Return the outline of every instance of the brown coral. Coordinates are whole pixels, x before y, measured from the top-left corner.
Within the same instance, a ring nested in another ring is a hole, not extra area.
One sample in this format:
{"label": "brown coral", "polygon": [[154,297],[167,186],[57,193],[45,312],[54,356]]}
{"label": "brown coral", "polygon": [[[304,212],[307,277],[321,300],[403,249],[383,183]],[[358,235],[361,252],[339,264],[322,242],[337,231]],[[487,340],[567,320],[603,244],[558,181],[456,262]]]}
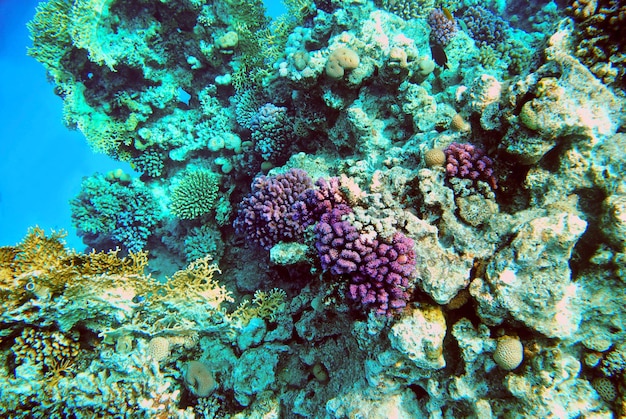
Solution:
{"label": "brown coral", "polygon": [[622,29],[626,23],[626,4],[618,0],[573,0],[567,10],[577,23],[578,27],[579,41],[575,54],[587,65],[594,74],[606,83],[619,82],[623,87],[626,82],[626,56],[625,51],[626,43],[622,34]]}
{"label": "brown coral", "polygon": [[[119,249],[107,252],[94,252],[87,254],[80,254],[66,248],[63,239],[65,232],[52,232],[48,237],[40,227],[32,227],[21,243],[16,246],[0,248],[0,296],[5,304],[7,311],[20,305],[32,296],[42,299],[62,292],[70,295],[83,289],[91,279],[94,285],[102,287],[106,285],[108,276],[100,276],[104,274],[135,277],[142,274],[147,263],[147,256],[146,252],[132,253],[122,259],[118,255]],[[118,278],[114,281],[122,281]]]}

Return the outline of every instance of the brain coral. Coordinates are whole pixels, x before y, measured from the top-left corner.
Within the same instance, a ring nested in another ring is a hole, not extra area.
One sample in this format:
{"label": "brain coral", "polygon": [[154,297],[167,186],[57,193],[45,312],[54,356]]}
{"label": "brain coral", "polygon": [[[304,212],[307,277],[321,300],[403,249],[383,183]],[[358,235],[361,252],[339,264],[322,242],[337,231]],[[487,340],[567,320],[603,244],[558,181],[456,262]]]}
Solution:
{"label": "brain coral", "polygon": [[158,362],[167,358],[170,354],[170,344],[167,338],[161,337],[153,337],[148,343],[147,351],[149,356],[153,359]]}
{"label": "brain coral", "polygon": [[521,364],[523,360],[523,346],[519,338],[510,336],[503,336],[498,341],[496,349],[493,355],[494,361],[503,369],[508,371],[513,370]]}
{"label": "brain coral", "polygon": [[178,217],[182,219],[193,219],[210,212],[214,207],[218,195],[220,176],[208,170],[201,169],[197,169],[186,172],[183,176],[178,185],[173,188],[172,193],[171,211]]}
{"label": "brain coral", "polygon": [[191,360],[187,365],[185,376],[185,383],[192,393],[198,397],[207,397],[216,389],[217,385],[212,373],[206,365],[199,361]]}

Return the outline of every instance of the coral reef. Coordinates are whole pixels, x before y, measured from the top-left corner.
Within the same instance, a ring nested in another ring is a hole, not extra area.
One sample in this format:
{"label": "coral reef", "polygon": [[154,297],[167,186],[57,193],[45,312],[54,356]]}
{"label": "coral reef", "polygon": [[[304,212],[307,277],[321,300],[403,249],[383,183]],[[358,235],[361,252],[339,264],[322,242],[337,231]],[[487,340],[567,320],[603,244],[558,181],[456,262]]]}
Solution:
{"label": "coral reef", "polygon": [[575,53],[588,67],[595,75],[606,83],[617,83],[625,87],[626,63],[624,55],[624,40],[620,33],[626,18],[626,6],[615,0],[572,0],[567,10],[576,21],[579,31],[576,35],[579,40]]}
{"label": "coral reef", "polygon": [[497,16],[490,10],[482,6],[471,6],[466,9],[462,16],[471,37],[481,46],[489,45],[495,47],[504,42],[507,37],[508,25],[503,19]]}
{"label": "coral reef", "polygon": [[172,189],[172,197],[171,210],[174,215],[182,219],[193,219],[208,213],[215,207],[220,181],[220,176],[210,171],[198,169],[185,173],[180,180]]}
{"label": "coral reef", "polygon": [[81,186],[81,190],[77,197],[70,202],[73,223],[86,244],[97,249],[106,249],[112,247],[119,246],[127,250],[136,252],[143,249],[160,220],[161,213],[155,198],[144,184],[137,179],[130,183],[121,172],[106,175],[97,174],[85,179]]}
{"label": "coral reef", "polygon": [[487,418],[608,418],[625,416],[626,325],[626,203],[623,69],[623,6],[612,0],[537,3],[496,1],[287,0],[288,14],[269,20],[260,0],[130,2],[123,0],[50,0],[39,5],[29,26],[34,42],[28,53],[43,64],[63,101],[66,124],[82,131],[94,149],[132,164],[140,178],[119,171],[87,178],[71,207],[75,223],[89,248],[84,254],[63,248],[62,235],[33,228],[19,245],[0,247],[0,342],[0,415],[8,417],[74,417],[80,409],[89,417]]}
{"label": "coral reef", "polygon": [[447,176],[451,177],[466,178],[474,180],[481,180],[489,183],[492,188],[497,188],[497,184],[492,167],[493,163],[491,159],[485,155],[484,151],[470,144],[451,143],[444,151],[446,158],[446,163],[445,167]]}

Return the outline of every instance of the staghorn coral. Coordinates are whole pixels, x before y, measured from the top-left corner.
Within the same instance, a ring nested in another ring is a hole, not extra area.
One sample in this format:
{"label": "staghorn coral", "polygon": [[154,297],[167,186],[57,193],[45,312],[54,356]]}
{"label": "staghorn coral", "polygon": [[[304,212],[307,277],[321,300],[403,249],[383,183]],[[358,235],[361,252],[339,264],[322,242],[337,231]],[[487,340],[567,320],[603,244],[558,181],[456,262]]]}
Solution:
{"label": "staghorn coral", "polygon": [[220,179],[219,175],[210,171],[202,169],[196,169],[185,172],[177,185],[172,188],[172,193],[171,210],[174,215],[182,219],[195,219],[210,212],[215,207],[218,194]]}

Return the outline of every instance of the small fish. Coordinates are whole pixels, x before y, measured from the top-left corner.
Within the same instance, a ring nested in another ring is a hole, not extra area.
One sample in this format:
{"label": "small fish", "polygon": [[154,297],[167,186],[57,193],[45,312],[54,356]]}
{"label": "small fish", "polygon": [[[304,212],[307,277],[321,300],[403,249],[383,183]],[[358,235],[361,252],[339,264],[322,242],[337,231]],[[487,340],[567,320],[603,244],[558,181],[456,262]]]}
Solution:
{"label": "small fish", "polygon": [[452,14],[447,8],[444,7],[441,9],[445,17],[450,21],[454,22],[454,18]]}
{"label": "small fish", "polygon": [[432,57],[436,64],[447,69],[449,69],[447,56],[442,46],[438,44],[431,44],[431,53]]}

